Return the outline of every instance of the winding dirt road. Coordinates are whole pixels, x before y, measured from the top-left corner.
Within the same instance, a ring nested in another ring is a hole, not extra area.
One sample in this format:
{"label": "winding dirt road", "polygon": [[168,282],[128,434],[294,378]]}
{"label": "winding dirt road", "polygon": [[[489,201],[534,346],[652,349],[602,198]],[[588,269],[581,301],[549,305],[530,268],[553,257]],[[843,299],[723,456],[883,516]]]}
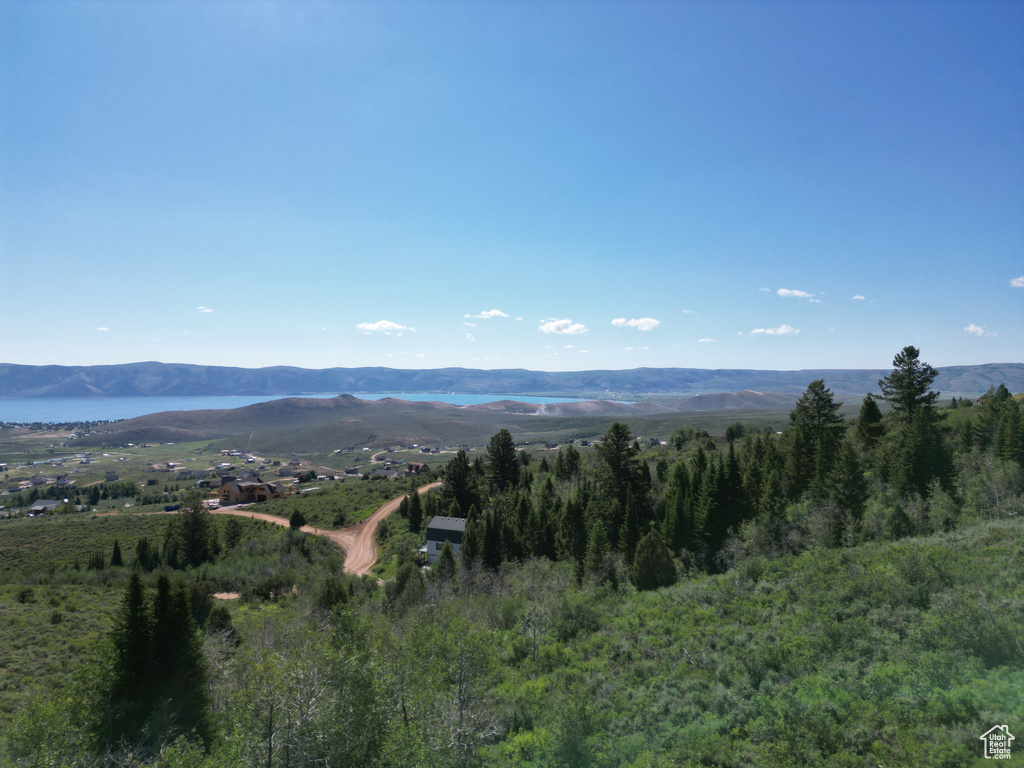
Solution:
{"label": "winding dirt road", "polygon": [[[380,522],[397,510],[405,494],[401,494],[383,505],[362,522],[336,530],[326,530],[307,525],[302,527],[301,531],[330,539],[345,551],[344,572],[355,575],[367,575],[377,559],[376,530]],[[290,523],[288,519],[267,514],[251,511],[247,508],[238,509],[233,507],[211,510],[211,514],[232,515],[260,520],[287,527]],[[442,485],[440,481],[419,487],[418,493],[422,494]]]}

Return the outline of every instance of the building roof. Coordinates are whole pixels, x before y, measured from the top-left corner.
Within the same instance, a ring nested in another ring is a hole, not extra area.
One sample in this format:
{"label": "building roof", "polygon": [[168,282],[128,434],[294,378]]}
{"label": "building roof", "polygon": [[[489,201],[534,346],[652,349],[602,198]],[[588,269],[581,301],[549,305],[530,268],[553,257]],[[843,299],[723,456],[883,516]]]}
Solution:
{"label": "building roof", "polygon": [[427,523],[428,536],[431,531],[436,531],[440,532],[447,531],[453,531],[464,532],[466,525],[466,518],[460,518],[439,516],[435,516]]}

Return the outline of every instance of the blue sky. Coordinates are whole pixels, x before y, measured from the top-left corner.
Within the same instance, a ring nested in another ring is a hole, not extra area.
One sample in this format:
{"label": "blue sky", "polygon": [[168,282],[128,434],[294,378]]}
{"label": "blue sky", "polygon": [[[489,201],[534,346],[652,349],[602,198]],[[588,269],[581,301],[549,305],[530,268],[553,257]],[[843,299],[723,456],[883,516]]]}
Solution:
{"label": "blue sky", "polygon": [[0,16],[0,362],[81,365],[151,360],[256,367],[268,365],[580,369],[652,367],[801,369],[887,367],[903,345],[915,344],[933,366],[1024,360],[1024,2],[441,2],[8,2]]}

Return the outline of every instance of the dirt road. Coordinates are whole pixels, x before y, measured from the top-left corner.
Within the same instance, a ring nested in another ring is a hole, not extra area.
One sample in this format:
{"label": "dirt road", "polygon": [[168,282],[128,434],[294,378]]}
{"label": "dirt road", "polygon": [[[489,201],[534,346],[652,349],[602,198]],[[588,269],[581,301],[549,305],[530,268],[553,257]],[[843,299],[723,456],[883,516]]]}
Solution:
{"label": "dirt road", "polygon": [[[384,504],[366,519],[360,523],[337,530],[328,530],[306,525],[300,529],[304,532],[328,538],[342,548],[346,554],[344,568],[345,572],[356,575],[367,575],[377,559],[376,530],[381,521],[397,510],[405,493]],[[251,518],[285,526],[290,526],[289,519],[252,511],[247,508],[226,507],[210,511],[214,514],[231,515]],[[435,482],[418,488],[418,493],[422,494],[440,486],[441,482]]]}

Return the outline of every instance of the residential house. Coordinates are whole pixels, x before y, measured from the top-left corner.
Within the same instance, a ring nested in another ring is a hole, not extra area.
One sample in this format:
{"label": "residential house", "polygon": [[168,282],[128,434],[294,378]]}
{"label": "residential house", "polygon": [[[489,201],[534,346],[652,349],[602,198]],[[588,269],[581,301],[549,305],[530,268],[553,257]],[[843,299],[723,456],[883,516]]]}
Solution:
{"label": "residential house", "polygon": [[30,513],[35,514],[41,514],[55,511],[63,502],[55,500],[39,499],[33,503],[29,509]]}
{"label": "residential house", "polygon": [[459,556],[467,519],[454,517],[436,516],[427,523],[426,538],[426,552],[428,564],[432,564],[436,562],[446,540],[451,543],[456,559]]}
{"label": "residential house", "polygon": [[408,466],[407,474],[412,475],[420,475],[429,472],[429,466],[425,463],[409,461]]}
{"label": "residential house", "polygon": [[277,482],[264,483],[257,478],[245,480],[233,480],[221,486],[218,490],[219,501],[221,505],[232,505],[264,501],[270,499],[282,498],[288,495],[288,488]]}

